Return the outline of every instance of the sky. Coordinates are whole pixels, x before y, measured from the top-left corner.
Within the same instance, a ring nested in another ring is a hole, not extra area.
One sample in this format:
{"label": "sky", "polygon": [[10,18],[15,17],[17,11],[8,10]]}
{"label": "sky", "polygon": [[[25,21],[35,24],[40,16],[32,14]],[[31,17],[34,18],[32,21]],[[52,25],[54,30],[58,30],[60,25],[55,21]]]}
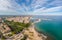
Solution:
{"label": "sky", "polygon": [[0,15],[62,15],[62,0],[0,0]]}

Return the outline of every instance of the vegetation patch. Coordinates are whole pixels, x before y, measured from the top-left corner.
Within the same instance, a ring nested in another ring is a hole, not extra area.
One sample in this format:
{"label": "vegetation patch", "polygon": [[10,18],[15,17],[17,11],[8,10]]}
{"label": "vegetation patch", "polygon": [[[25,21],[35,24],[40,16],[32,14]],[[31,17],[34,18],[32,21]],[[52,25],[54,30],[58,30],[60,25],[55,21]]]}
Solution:
{"label": "vegetation patch", "polygon": [[30,22],[28,23],[24,23],[11,21],[5,20],[4,22],[10,27],[12,32],[18,34],[16,33],[20,33],[24,28],[28,28],[31,24]]}

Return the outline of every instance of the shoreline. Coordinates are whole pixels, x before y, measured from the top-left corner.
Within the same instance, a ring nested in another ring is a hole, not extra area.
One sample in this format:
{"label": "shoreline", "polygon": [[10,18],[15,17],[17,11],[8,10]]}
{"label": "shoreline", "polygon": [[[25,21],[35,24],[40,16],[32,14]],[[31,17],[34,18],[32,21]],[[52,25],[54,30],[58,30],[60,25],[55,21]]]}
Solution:
{"label": "shoreline", "polygon": [[45,36],[44,33],[40,33],[36,28],[35,23],[37,23],[41,21],[40,19],[39,21],[37,21],[31,24],[34,26],[32,26],[37,33],[42,37],[43,37],[44,40],[48,39],[47,38],[46,34]]}
{"label": "shoreline", "polygon": [[38,31],[35,25],[35,23],[41,22],[39,21],[38,21],[34,23],[33,22],[34,28],[39,34],[43,35],[46,39],[47,40],[55,40],[56,38],[50,34],[46,32],[40,31]]}
{"label": "shoreline", "polygon": [[45,40],[55,40],[55,37],[49,34],[49,33],[38,31],[35,25],[35,23],[37,23],[41,21],[41,19],[38,19],[38,20],[32,23],[34,27],[35,31],[36,31],[45,38],[47,39]]}
{"label": "shoreline", "polygon": [[55,40],[55,37],[48,33],[42,31],[38,31],[36,27],[35,28],[35,29],[39,34],[43,34],[46,38],[46,40]]}
{"label": "shoreline", "polygon": [[33,24],[37,23],[41,21],[41,19],[37,19],[37,21],[34,21]]}

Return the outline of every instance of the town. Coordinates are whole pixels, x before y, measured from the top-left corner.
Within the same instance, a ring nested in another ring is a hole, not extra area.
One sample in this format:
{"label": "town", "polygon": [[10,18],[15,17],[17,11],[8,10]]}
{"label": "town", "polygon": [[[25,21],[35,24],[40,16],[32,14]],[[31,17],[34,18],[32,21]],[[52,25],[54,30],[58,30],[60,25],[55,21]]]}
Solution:
{"label": "town", "polygon": [[22,16],[17,16],[15,17],[6,17],[0,18],[0,39],[3,40],[39,40],[37,39],[41,40],[45,40],[46,38],[47,37],[42,34],[41,36],[37,31],[35,31],[34,25],[33,27],[31,20],[30,22],[31,16],[27,16],[21,17]]}

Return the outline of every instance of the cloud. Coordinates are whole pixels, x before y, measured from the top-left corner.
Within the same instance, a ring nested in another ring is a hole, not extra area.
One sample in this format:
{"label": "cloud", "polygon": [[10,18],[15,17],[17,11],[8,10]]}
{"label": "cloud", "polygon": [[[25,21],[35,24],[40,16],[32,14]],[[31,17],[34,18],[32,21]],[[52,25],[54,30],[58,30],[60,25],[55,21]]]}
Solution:
{"label": "cloud", "polygon": [[41,9],[43,8],[33,11],[35,12],[31,12],[31,14],[27,13],[30,15],[32,14],[33,15],[49,15],[47,14],[52,15],[62,15],[62,6],[58,6],[60,7],[55,7],[44,10],[46,8]]}
{"label": "cloud", "polygon": [[55,0],[51,3],[50,4],[50,5],[61,6],[62,6],[61,2],[62,4],[62,0]]}
{"label": "cloud", "polygon": [[[23,14],[43,14],[43,13],[47,14],[52,13],[53,14],[57,12],[60,12],[62,11],[62,0],[0,0],[0,11],[6,11],[10,10],[8,11],[12,12],[10,11],[15,12],[19,15],[20,13],[20,15]],[[5,14],[7,13],[2,13]],[[61,13],[57,13],[59,14]],[[0,14],[1,14],[1,13],[0,12]],[[10,16],[10,13],[9,14]],[[12,13],[11,12],[11,14],[12,14]]]}
{"label": "cloud", "polygon": [[0,0],[0,10],[7,10],[8,8],[6,7],[10,6],[10,3],[6,0]]}
{"label": "cloud", "polygon": [[62,11],[62,6],[57,6],[59,7],[55,7],[47,9],[42,11],[43,12],[47,13],[48,12],[58,12]]}
{"label": "cloud", "polygon": [[44,13],[49,12],[57,12],[62,10],[62,6],[57,6],[59,7],[56,7],[45,9],[45,7],[39,9],[34,11],[35,12],[46,12]]}

